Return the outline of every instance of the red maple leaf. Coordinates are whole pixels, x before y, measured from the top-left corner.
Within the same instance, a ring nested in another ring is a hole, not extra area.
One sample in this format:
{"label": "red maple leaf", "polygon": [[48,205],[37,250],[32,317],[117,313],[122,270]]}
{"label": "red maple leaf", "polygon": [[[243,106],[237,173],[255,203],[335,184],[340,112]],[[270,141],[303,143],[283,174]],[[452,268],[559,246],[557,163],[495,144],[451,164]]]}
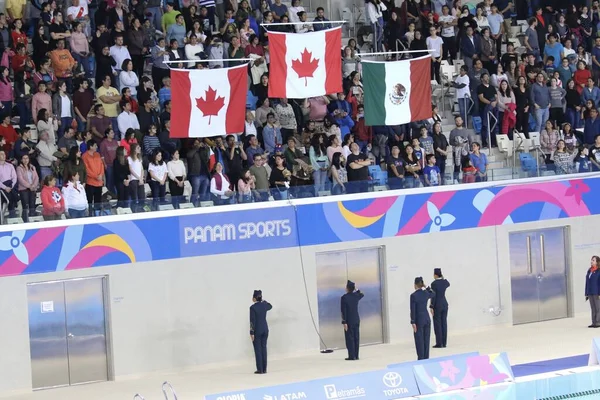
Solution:
{"label": "red maple leaf", "polygon": [[205,98],[201,97],[196,99],[196,105],[198,109],[202,112],[204,116],[209,116],[209,124],[210,126],[212,116],[217,116],[219,112],[223,107],[225,102],[225,97],[216,97],[217,92],[209,86],[208,90],[205,91]]}
{"label": "red maple leaf", "polygon": [[306,48],[301,54],[301,58],[299,59],[292,60],[292,69],[294,69],[298,75],[299,78],[305,78],[305,86],[307,86],[307,77],[313,77],[313,73],[318,67],[319,63],[319,59],[314,59],[311,61],[312,56],[312,52],[308,52]]}

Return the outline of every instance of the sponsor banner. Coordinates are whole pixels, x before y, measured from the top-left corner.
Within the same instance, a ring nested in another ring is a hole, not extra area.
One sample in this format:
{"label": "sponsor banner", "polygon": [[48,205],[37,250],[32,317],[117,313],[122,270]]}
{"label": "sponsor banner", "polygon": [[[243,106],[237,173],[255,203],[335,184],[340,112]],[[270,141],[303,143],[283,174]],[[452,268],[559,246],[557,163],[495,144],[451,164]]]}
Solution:
{"label": "sponsor banner", "polygon": [[402,368],[403,367],[412,366],[427,363],[437,362],[451,360],[455,360],[461,358],[465,358],[477,356],[479,355],[479,352],[471,352],[467,353],[464,353],[446,356],[427,359],[428,360],[417,360],[408,362],[392,364],[388,365],[388,369]]}
{"label": "sponsor banner", "polygon": [[414,375],[421,394],[430,394],[470,388],[502,383],[511,382],[515,379],[506,353],[499,353],[488,355],[480,355],[469,357],[465,357],[430,363],[425,363],[413,366]]}
{"label": "sponsor banner", "polygon": [[287,206],[258,210],[247,210],[186,216],[179,219],[180,257],[200,256],[213,254],[232,253],[290,247],[297,246],[297,232],[294,208]]}
{"label": "sponsor banner", "polygon": [[382,370],[350,375],[321,379],[297,383],[218,394],[206,396],[205,400],[335,400],[363,399],[374,400],[387,400],[409,398],[419,395],[419,391],[410,367],[391,370]]}

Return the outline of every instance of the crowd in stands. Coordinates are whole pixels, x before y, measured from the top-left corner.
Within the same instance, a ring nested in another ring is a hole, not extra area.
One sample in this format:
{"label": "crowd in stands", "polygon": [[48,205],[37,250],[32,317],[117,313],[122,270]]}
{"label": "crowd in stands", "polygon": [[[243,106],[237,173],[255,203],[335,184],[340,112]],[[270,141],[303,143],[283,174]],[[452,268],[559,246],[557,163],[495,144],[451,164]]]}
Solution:
{"label": "crowd in stands", "polygon": [[[354,38],[341,48],[343,92],[309,99],[269,99],[269,30],[301,33],[332,28],[321,7],[311,22],[300,0],[293,0],[289,8],[279,0],[180,0],[164,3],[160,0],[53,0],[49,2],[10,0],[0,18],[0,146],[0,197],[12,217],[20,200],[23,220],[36,215],[36,198],[39,191],[44,220],[103,213],[108,198],[118,199],[118,206],[141,212],[165,203],[167,190],[176,209],[182,201],[230,203],[366,191],[379,172],[387,173],[386,183],[391,189],[445,184],[447,158],[454,159],[452,179],[467,182],[487,180],[488,161],[482,147],[495,146],[495,133],[541,132],[541,150],[547,166],[563,173],[600,169],[600,120],[598,116],[600,67],[600,9],[596,0],[589,7],[581,1],[536,0],[513,3],[508,0],[485,0],[473,10],[459,0],[366,1],[367,22],[373,35],[372,50],[410,50],[413,57],[432,55],[431,79],[456,88],[458,106],[455,129],[447,135],[442,130],[442,116],[434,105],[430,119],[397,126],[366,126],[361,75],[361,48]],[[218,68],[238,65],[250,58],[245,131],[239,135],[185,140],[171,138],[171,68]],[[519,55],[511,40],[511,27],[519,20],[528,20],[522,41],[527,50]],[[440,68],[443,61],[453,65],[459,59],[464,63],[457,77],[444,78]],[[500,120],[487,144],[487,117],[491,113]],[[188,185],[192,189],[189,200],[183,197]],[[152,199],[146,200],[146,182]]]}

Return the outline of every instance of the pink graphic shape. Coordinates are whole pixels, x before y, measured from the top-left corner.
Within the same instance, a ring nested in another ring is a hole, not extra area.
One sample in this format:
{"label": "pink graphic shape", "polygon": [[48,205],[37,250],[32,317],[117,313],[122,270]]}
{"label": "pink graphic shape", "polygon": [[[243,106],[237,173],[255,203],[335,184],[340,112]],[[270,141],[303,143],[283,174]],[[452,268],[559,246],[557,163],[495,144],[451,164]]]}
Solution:
{"label": "pink graphic shape", "polygon": [[578,206],[582,200],[582,196],[590,191],[590,189],[588,185],[583,182],[585,181],[581,180],[574,180],[570,181],[570,187],[565,191],[565,196],[573,196]]}
{"label": "pink graphic shape", "polygon": [[448,192],[440,192],[432,194],[429,199],[425,200],[420,208],[414,215],[399,231],[396,236],[416,234],[421,232],[427,224],[431,222],[427,208],[427,203],[428,201],[434,204],[441,213],[442,211],[442,207],[454,196],[455,192],[453,190]]}
{"label": "pink graphic shape", "polygon": [[386,197],[384,198],[378,198],[371,202],[368,206],[361,210],[356,212],[352,211],[355,215],[369,218],[374,217],[378,217],[386,213],[392,206],[396,201],[398,197]]}
{"label": "pink graphic shape", "polygon": [[101,258],[106,255],[114,252],[118,252],[119,250],[106,246],[95,246],[80,250],[67,265],[65,270],[70,270],[87,268],[91,267]]}
{"label": "pink graphic shape", "polygon": [[467,359],[468,369],[475,379],[483,380],[488,384],[492,384],[502,382],[509,377],[505,374],[496,372],[494,367],[489,357],[490,356],[480,356],[478,357],[474,357]]}
{"label": "pink graphic shape", "polygon": [[455,366],[453,360],[449,360],[447,361],[440,361],[440,365],[442,369],[440,376],[449,378],[452,383],[454,383],[456,378],[456,375],[460,373],[460,370],[456,367]]}
{"label": "pink graphic shape", "polygon": [[[37,257],[53,242],[68,228],[66,227],[59,227],[53,228],[40,229],[30,237],[27,241],[23,243],[28,252],[30,262],[29,265],[33,264]],[[23,273],[27,266],[19,261],[12,253],[11,256],[0,265],[0,276],[5,276],[18,275]]]}
{"label": "pink graphic shape", "polygon": [[[578,190],[566,186],[562,183],[558,182],[551,182],[537,185],[533,187],[521,186],[512,186],[503,188],[492,200],[481,216],[478,226],[480,227],[501,224],[513,212],[524,205],[537,202],[551,203],[561,208],[570,217],[574,217],[591,215],[585,203],[581,203],[581,197],[577,197]],[[585,189],[580,187],[579,191]]]}

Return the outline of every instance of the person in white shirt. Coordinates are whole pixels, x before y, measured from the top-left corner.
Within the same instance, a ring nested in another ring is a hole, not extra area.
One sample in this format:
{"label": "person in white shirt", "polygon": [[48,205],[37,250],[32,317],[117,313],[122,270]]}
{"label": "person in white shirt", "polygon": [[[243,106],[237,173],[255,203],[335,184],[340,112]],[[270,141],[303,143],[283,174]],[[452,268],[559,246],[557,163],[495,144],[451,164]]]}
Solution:
{"label": "person in white shirt", "polygon": [[441,83],[440,69],[441,65],[443,50],[443,40],[437,34],[437,29],[433,25],[430,29],[430,36],[426,40],[427,47],[430,51],[432,59],[431,70],[431,80],[436,80],[440,85]]}
{"label": "person in white shirt", "polygon": [[448,61],[450,65],[453,65],[453,61],[456,59],[457,53],[455,34],[455,28],[458,23],[458,19],[449,13],[449,8],[447,5],[443,5],[442,9],[442,13],[439,17],[438,21],[442,28],[441,35],[443,42],[443,59]]}
{"label": "person in white shirt", "polygon": [[124,40],[123,35],[117,35],[115,38],[115,44],[109,48],[109,55],[112,56],[116,63],[115,66],[112,67],[113,71],[119,73],[121,70],[124,61],[132,58],[127,48],[128,47],[123,46]]}
{"label": "person in white shirt", "polygon": [[40,176],[40,180],[43,181],[45,177],[53,174],[52,167],[53,163],[56,163],[58,159],[53,155],[59,150],[53,140],[51,142],[49,133],[46,131],[40,131],[39,136],[39,141],[35,148],[39,151],[37,158],[38,163],[40,166],[41,171]]}
{"label": "person in white shirt", "polygon": [[[191,60],[201,60],[200,54],[203,53],[204,49],[203,45],[198,42],[198,38],[195,34],[191,34],[189,38],[190,42],[186,44],[184,50],[186,59]],[[195,68],[196,62],[192,61],[187,63],[189,69]]]}
{"label": "person in white shirt", "polygon": [[145,196],[144,182],[145,183],[144,171],[142,163],[141,146],[136,143],[132,143],[130,147],[130,155],[127,160],[129,165],[130,175],[129,186],[130,194],[130,198],[132,202],[132,207],[133,211],[139,210],[144,202]]}
{"label": "person in white shirt", "polygon": [[74,175],[68,174],[66,178],[68,183],[62,188],[62,192],[65,204],[65,208],[68,213],[70,218],[81,218],[87,216],[88,212],[88,202],[84,186],[80,182],[79,172],[75,171]]}
{"label": "person in white shirt", "polygon": [[88,7],[87,0],[73,0],[72,6],[67,9],[67,18],[70,23],[79,22],[83,24],[83,31],[88,38],[91,34],[91,26],[89,20],[89,12]]}
{"label": "person in white shirt", "polygon": [[460,72],[459,76],[455,78],[454,85],[456,89],[457,101],[459,105],[459,109],[460,115],[467,124],[468,118],[467,112],[469,108],[470,90],[470,80],[468,74],[468,67],[464,65],[460,67]]}
{"label": "person in white shirt", "polygon": [[131,96],[137,100],[137,88],[139,85],[139,78],[133,70],[133,63],[131,59],[126,59],[122,64],[122,68],[119,76],[120,88],[121,90],[126,87],[130,88],[131,92]]}
{"label": "person in white shirt", "polygon": [[257,135],[257,131],[256,129],[254,113],[252,111],[248,110],[246,112],[245,126],[245,130],[244,132],[246,137],[255,136]]}
{"label": "person in white shirt", "polygon": [[161,149],[156,149],[152,155],[150,161],[148,168],[148,174],[150,178],[149,183],[151,190],[153,201],[153,205],[155,210],[157,209],[159,204],[163,204],[165,202],[166,192],[166,182],[168,178],[168,171],[167,164],[164,162]]}
{"label": "person in white shirt", "polygon": [[234,193],[231,189],[231,184],[227,176],[223,172],[223,165],[218,161],[215,167],[215,172],[210,182],[210,192],[213,196],[213,201],[214,199],[216,205],[230,204],[234,198]]}
{"label": "person in white shirt", "polygon": [[174,208],[178,210],[179,205],[183,198],[184,192],[184,185],[187,175],[186,168],[183,162],[180,158],[179,151],[175,150],[172,155],[172,160],[167,163],[168,176],[169,180],[169,190]]}
{"label": "person in white shirt", "polygon": [[125,137],[125,134],[129,128],[133,128],[135,130],[140,130],[140,125],[138,119],[135,113],[131,112],[131,103],[125,100],[121,100],[120,105],[123,111],[117,116],[118,127],[121,134],[121,137]]}
{"label": "person in white shirt", "polygon": [[384,3],[379,0],[369,0],[366,5],[366,9],[367,15],[372,27],[372,31],[374,36],[373,45],[374,49],[372,50],[375,52],[379,52],[383,51],[382,43],[383,37],[383,28],[384,24],[383,17],[383,11],[388,10]]}
{"label": "person in white shirt", "polygon": [[304,7],[301,5],[301,1],[299,0],[292,0],[292,6],[288,8],[289,13],[288,11],[289,22],[291,23],[295,23],[300,22],[299,18],[298,13],[305,11]]}

